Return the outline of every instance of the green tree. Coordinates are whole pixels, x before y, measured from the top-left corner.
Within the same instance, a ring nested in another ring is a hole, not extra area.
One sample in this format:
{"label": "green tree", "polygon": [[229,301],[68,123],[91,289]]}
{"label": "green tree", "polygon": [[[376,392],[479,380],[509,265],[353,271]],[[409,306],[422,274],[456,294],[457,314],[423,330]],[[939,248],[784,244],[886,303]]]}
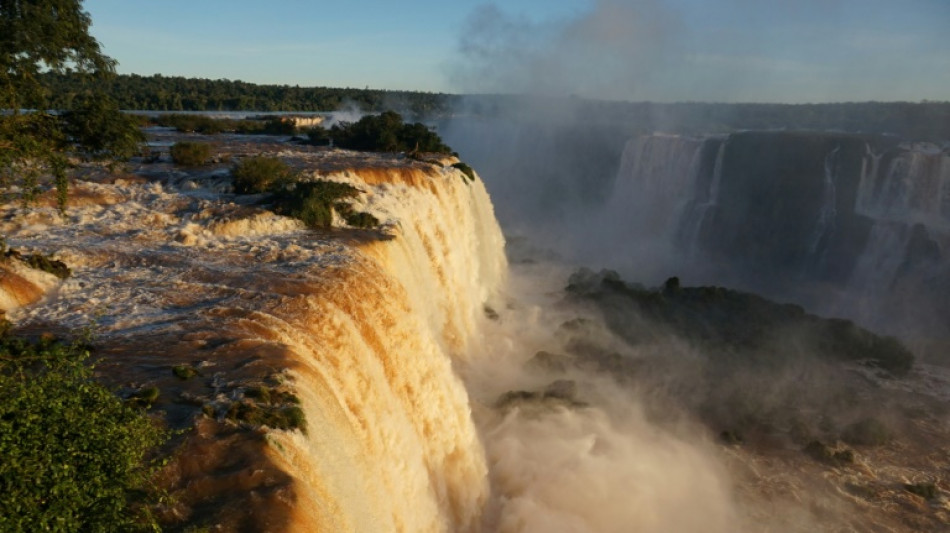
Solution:
{"label": "green tree", "polygon": [[87,97],[78,99],[80,106],[75,112],[57,116],[47,112],[50,100],[49,92],[41,82],[41,73],[78,73],[85,82],[114,75],[115,61],[103,54],[98,43],[88,32],[91,21],[89,14],[82,9],[81,0],[0,0],[0,110],[6,110],[0,117],[0,189],[17,182],[22,187],[24,200],[28,201],[37,192],[37,179],[44,174],[51,174],[59,192],[60,207],[65,208],[66,170],[65,153],[74,147],[97,156],[125,156],[128,152],[129,140],[134,139],[137,129],[132,122],[122,120],[118,108],[106,101],[101,104],[94,103],[98,95],[90,93]]}
{"label": "green tree", "polygon": [[[345,123],[331,128],[330,135],[338,146],[349,149],[391,152],[423,152],[450,153],[451,149],[443,143],[439,136],[420,123],[404,124],[402,116],[392,110],[376,115],[368,115],[351,124]],[[317,130],[312,137],[321,135]]]}
{"label": "green tree", "polygon": [[151,453],[166,439],[166,433],[155,425],[143,411],[125,403],[112,392],[94,379],[93,370],[86,362],[89,354],[81,345],[55,342],[47,339],[33,342],[2,332],[0,336],[0,494],[0,532],[44,531],[77,532],[129,531],[156,525],[146,512],[147,505],[157,502],[157,491],[150,487],[150,479],[158,464]]}

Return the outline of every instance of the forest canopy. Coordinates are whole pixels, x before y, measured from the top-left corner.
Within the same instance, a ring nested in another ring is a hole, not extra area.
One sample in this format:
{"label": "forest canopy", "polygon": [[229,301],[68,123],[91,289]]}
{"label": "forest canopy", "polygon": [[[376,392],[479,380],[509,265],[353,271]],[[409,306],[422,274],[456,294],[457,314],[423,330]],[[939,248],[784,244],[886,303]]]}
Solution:
{"label": "forest canopy", "polygon": [[[406,116],[418,119],[461,115],[489,117],[518,117],[526,111],[539,108],[557,110],[578,124],[616,126],[627,136],[660,131],[688,134],[727,133],[742,130],[784,129],[894,134],[905,138],[925,140],[950,140],[950,102],[855,102],[810,104],[681,102],[674,103],[605,101],[568,97],[543,97],[531,95],[467,95],[370,89],[263,85],[235,80],[192,78],[159,75],[145,76],[130,74],[93,81],[93,85],[114,100],[121,109],[151,111],[245,111],[326,112],[353,108],[368,114],[395,110]],[[52,96],[48,105],[53,109],[67,109],[73,105],[73,99],[91,84],[83,77],[63,72],[49,72],[41,76],[42,82]]]}

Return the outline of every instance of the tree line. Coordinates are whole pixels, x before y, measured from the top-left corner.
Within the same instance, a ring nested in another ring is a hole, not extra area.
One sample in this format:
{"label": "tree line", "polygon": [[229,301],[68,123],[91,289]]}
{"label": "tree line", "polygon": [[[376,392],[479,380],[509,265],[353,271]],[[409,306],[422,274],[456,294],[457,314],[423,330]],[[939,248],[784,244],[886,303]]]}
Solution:
{"label": "tree line", "polygon": [[262,85],[237,80],[194,78],[161,75],[143,76],[134,74],[97,78],[66,72],[51,71],[38,76],[48,96],[47,103],[51,109],[72,109],[81,95],[91,92],[108,95],[121,109],[156,111],[254,111],[325,112],[354,107],[364,112],[381,112],[394,109],[413,118],[444,116],[460,113],[477,116],[515,116],[527,109],[546,107],[575,113],[579,122],[621,126],[631,134],[659,131],[689,134],[724,133],[748,129],[832,130],[867,133],[889,133],[912,139],[950,140],[950,102],[860,102],[812,104],[683,102],[669,103],[606,101],[569,97],[557,98],[526,95],[471,95],[371,89]]}
{"label": "tree line", "polygon": [[49,94],[49,105],[54,109],[70,109],[76,95],[91,90],[108,94],[121,108],[130,110],[171,111],[296,111],[305,112],[334,111],[354,106],[366,112],[400,109],[419,116],[448,113],[453,102],[453,96],[441,93],[348,88],[306,87],[283,85],[261,85],[237,80],[194,78],[156,74],[151,76],[132,74],[115,76],[110,79],[91,80],[86,77],[68,73],[48,72],[40,77]]}

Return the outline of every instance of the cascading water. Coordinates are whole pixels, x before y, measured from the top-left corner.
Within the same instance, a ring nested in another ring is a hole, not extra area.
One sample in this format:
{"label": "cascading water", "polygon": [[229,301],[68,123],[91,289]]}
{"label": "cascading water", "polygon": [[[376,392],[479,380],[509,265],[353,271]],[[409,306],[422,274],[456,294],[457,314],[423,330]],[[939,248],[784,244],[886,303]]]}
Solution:
{"label": "cascading water", "polygon": [[[680,273],[698,281],[728,284],[803,303],[823,312],[848,315],[899,332],[917,322],[934,322],[942,304],[924,288],[928,284],[945,287],[950,274],[950,153],[930,143],[904,144],[885,137],[816,133],[748,132],[702,139],[657,135],[632,140],[627,146],[607,215],[630,233],[654,242],[653,248],[669,250],[654,259],[667,274]],[[888,312],[898,291],[922,297],[920,309],[898,326]],[[628,253],[635,255],[643,250],[642,244]]]}
{"label": "cascading water", "polygon": [[[166,411],[173,424],[196,428],[187,434],[180,456],[163,474],[177,503],[168,516],[239,530],[358,531],[478,531],[488,495],[485,456],[471,417],[467,392],[452,366],[465,360],[489,301],[503,285],[507,269],[502,237],[483,184],[447,164],[424,164],[336,151],[320,153],[281,152],[280,156],[322,179],[350,183],[363,191],[354,207],[373,213],[381,222],[379,229],[310,232],[294,221],[258,209],[236,197],[211,192],[222,178],[216,174],[194,177],[165,173],[145,186],[122,180],[78,183],[67,224],[50,209],[38,209],[8,219],[3,229],[13,247],[50,251],[73,267],[74,276],[52,290],[43,302],[11,312],[18,324],[40,320],[74,328],[97,322],[110,382],[133,389],[149,384],[162,390],[156,408]],[[237,408],[276,409],[251,392],[276,387],[299,396],[308,431],[269,431],[264,441],[226,421]],[[201,378],[183,382],[171,374],[174,363],[198,367]],[[17,293],[4,290],[16,304]]]}

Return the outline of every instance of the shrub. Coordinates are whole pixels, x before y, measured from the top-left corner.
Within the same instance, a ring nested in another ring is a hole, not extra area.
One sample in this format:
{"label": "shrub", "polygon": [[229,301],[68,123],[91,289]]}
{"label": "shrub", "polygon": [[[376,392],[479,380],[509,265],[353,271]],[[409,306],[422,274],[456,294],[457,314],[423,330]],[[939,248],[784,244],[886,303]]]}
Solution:
{"label": "shrub", "polygon": [[239,194],[251,194],[268,192],[283,184],[290,182],[295,178],[295,172],[282,161],[276,157],[262,156],[255,156],[240,160],[232,169],[235,192]]}
{"label": "shrub", "polygon": [[272,135],[294,135],[297,130],[295,122],[292,120],[286,120],[279,117],[274,117],[265,121],[260,129],[260,133]]}
{"label": "shrub", "polygon": [[132,115],[123,113],[112,99],[98,95],[86,95],[79,98],[73,109],[64,114],[63,118],[67,135],[85,151],[85,155],[95,159],[111,158],[124,160],[138,154],[146,139],[139,127],[140,119]]}
{"label": "shrub", "polygon": [[[345,123],[333,126],[330,131],[330,135],[340,147],[357,150],[392,152],[418,152],[451,153],[451,149],[443,143],[441,138],[422,123],[404,124],[401,115],[392,111],[387,111],[379,115],[369,115],[352,124]],[[321,135],[316,131],[311,138]]]}
{"label": "shrub", "polygon": [[15,259],[24,262],[32,268],[52,274],[61,279],[65,279],[71,276],[71,269],[63,262],[58,260],[54,260],[51,256],[34,253],[24,257],[18,250],[4,250],[0,259]]}
{"label": "shrub", "polygon": [[309,227],[328,227],[332,225],[334,206],[341,206],[337,209],[349,214],[344,216],[356,216],[352,209],[340,200],[355,197],[360,191],[349,184],[320,180],[318,181],[297,183],[287,187],[278,192],[275,197],[278,212],[301,220]]}
{"label": "shrub", "polygon": [[182,380],[188,380],[198,375],[199,373],[197,369],[192,366],[188,365],[176,365],[172,367],[173,374],[178,378]]}
{"label": "shrub", "polygon": [[228,121],[215,119],[205,115],[185,114],[164,114],[155,118],[154,121],[157,125],[168,127],[173,127],[180,132],[190,133],[213,134],[219,133],[226,130],[227,126],[229,126]]}
{"label": "shrub", "polygon": [[274,405],[262,402],[251,402],[245,401],[232,403],[225,416],[229,420],[255,426],[267,426],[274,429],[289,430],[299,429],[306,434],[306,422],[303,410],[298,405]]}
{"label": "shrub", "polygon": [[160,395],[160,388],[152,386],[150,387],[145,387],[132,394],[126,401],[127,404],[133,407],[145,409],[150,408],[158,399]]}
{"label": "shrub", "polygon": [[330,143],[331,136],[329,131],[321,126],[314,126],[306,131],[306,134],[309,139],[310,144],[320,146],[324,146]]}
{"label": "shrub", "polygon": [[210,160],[211,154],[211,148],[209,144],[197,142],[181,141],[171,146],[170,150],[170,154],[175,164],[188,167],[194,167],[204,165]]}
{"label": "shrub", "polygon": [[475,181],[475,174],[473,168],[463,162],[459,162],[452,165],[452,167],[457,169],[461,171],[470,181]]}
{"label": "shrub", "polygon": [[344,217],[344,219],[348,225],[359,228],[366,229],[375,227],[379,225],[379,220],[372,214],[364,212],[356,212]]}
{"label": "shrub", "polygon": [[92,367],[86,364],[89,353],[77,344],[66,344],[48,340],[33,342],[7,335],[0,338],[0,502],[0,531],[111,531],[132,529],[149,521],[142,507],[155,497],[148,482],[157,464],[149,455],[165,438],[164,432],[158,428],[139,410],[125,404],[108,389],[94,380]]}

